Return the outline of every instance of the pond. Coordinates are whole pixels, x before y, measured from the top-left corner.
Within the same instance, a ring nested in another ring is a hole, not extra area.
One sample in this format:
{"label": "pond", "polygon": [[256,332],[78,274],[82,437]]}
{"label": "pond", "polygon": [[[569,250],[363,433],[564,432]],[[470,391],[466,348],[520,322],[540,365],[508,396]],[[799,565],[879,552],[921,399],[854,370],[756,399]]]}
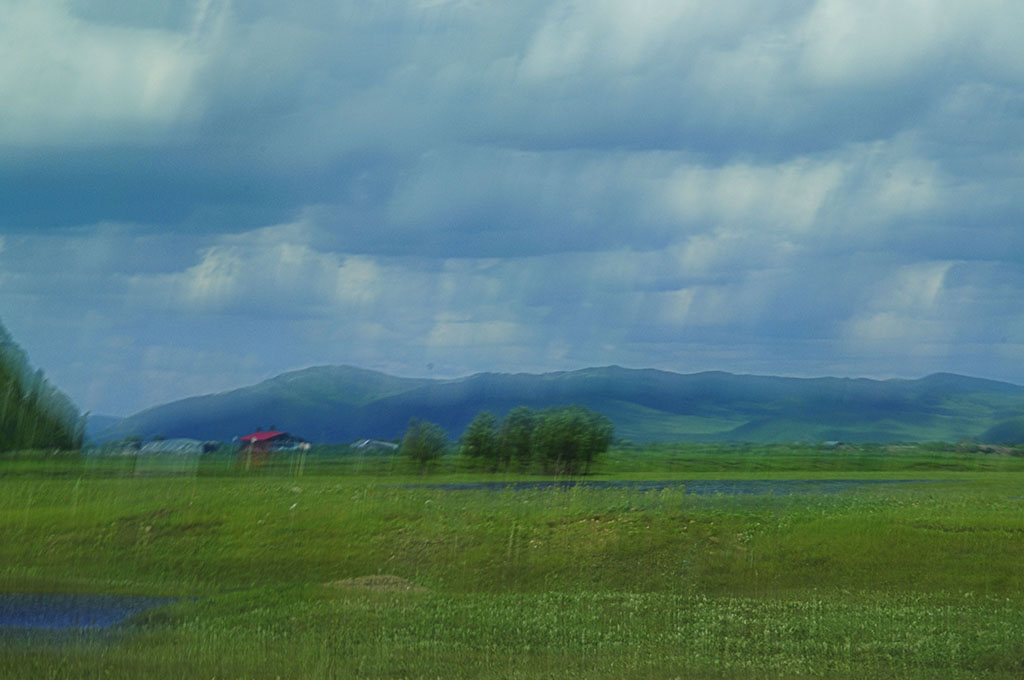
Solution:
{"label": "pond", "polygon": [[459,491],[483,490],[488,491],[568,490],[576,488],[593,489],[628,489],[642,492],[683,488],[685,492],[700,495],[729,494],[812,494],[833,493],[866,487],[885,485],[898,485],[933,482],[936,480],[912,479],[887,479],[883,480],[867,479],[794,479],[790,480],[703,480],[615,481],[611,480],[483,482],[467,482],[406,485],[406,488],[420,488]]}
{"label": "pond", "polygon": [[0,594],[0,629],[67,630],[95,630],[106,629],[121,623],[133,616],[147,610],[174,602],[178,598],[143,596],[80,594],[27,593]]}

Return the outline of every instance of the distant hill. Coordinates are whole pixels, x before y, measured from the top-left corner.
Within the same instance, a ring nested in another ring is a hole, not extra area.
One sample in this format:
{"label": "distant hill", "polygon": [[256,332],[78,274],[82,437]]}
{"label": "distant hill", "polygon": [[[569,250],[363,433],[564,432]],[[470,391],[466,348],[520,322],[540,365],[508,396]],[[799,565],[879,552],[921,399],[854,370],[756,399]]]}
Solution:
{"label": "distant hill", "polygon": [[978,437],[980,442],[994,444],[1020,444],[1024,443],[1024,415],[1019,417],[1008,419],[1000,422],[987,430]]}
{"label": "distant hill", "polygon": [[103,437],[105,432],[113,427],[124,418],[116,416],[110,416],[98,414],[87,414],[85,423],[84,436],[86,442],[94,442]]}
{"label": "distant hill", "polygon": [[689,374],[614,366],[543,374],[509,374],[483,373],[447,380],[401,378],[348,366],[322,366],[286,373],[250,387],[186,399],[142,411],[108,427],[101,436],[108,440],[128,435],[178,437],[227,441],[261,427],[275,426],[315,442],[349,442],[363,438],[387,440],[401,437],[411,417],[424,418],[443,426],[454,439],[477,413],[487,409],[501,416],[519,404],[539,408],[577,403],[603,413],[615,423],[617,437],[640,442],[660,440],[778,442],[839,440],[849,442],[950,441],[979,436],[999,424],[1024,414],[1024,386],[951,374],[937,374],[916,380],[882,380],[835,378],[806,379],[708,372]]}

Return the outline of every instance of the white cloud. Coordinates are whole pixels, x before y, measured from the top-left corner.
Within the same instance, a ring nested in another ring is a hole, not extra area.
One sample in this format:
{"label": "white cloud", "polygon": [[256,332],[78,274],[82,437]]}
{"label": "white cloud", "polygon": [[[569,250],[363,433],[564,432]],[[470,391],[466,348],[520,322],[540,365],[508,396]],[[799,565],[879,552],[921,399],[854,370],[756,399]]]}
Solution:
{"label": "white cloud", "polygon": [[499,320],[477,320],[446,312],[437,317],[427,339],[427,344],[435,348],[450,348],[473,347],[478,349],[495,346],[520,345],[533,339],[531,333],[514,322]]}
{"label": "white cloud", "polygon": [[0,142],[16,145],[96,145],[120,139],[146,140],[162,134],[169,126],[199,114],[201,103],[197,100],[196,77],[205,60],[198,36],[160,30],[96,23],[72,15],[62,2],[16,0],[5,7],[5,21],[0,24],[0,90],[6,93],[0,121]]}
{"label": "white cloud", "polygon": [[955,13],[947,4],[924,0],[890,3],[879,0],[864,0],[855,4],[838,0],[819,0],[797,29],[804,46],[800,59],[801,69],[813,83],[823,86],[846,85],[904,78],[910,72],[934,66],[943,44],[956,36],[956,27],[953,23]]}
{"label": "white cloud", "polygon": [[382,273],[380,268],[372,258],[351,256],[346,258],[338,269],[336,293],[338,299],[345,303],[368,304],[374,300],[381,286]]}
{"label": "white cloud", "polygon": [[916,357],[927,356],[944,356],[950,353],[959,324],[972,322],[970,315],[946,294],[944,282],[954,262],[922,262],[899,267],[874,286],[873,294],[862,309],[845,323],[845,340],[854,351],[885,352]]}
{"label": "white cloud", "polygon": [[694,301],[695,291],[690,288],[660,293],[661,301],[660,320],[671,325],[682,325],[688,320],[689,314]]}
{"label": "white cloud", "polygon": [[892,279],[890,289],[881,294],[888,305],[898,308],[926,310],[934,309],[941,293],[943,292],[945,278],[953,262],[928,262],[923,264],[911,265],[901,268]]}
{"label": "white cloud", "polygon": [[799,159],[779,164],[758,166],[742,163],[715,168],[691,165],[678,168],[666,183],[664,199],[682,221],[702,220],[721,225],[741,224],[786,231],[805,231],[813,226],[823,205],[839,187],[844,175],[842,166],[834,161],[812,161],[808,159]]}
{"label": "white cloud", "polygon": [[677,67],[686,63],[678,57],[692,55],[704,49],[733,42],[749,30],[751,26],[780,11],[755,2],[731,2],[711,7],[702,3],[671,0],[649,0],[627,3],[610,0],[570,1],[550,3],[542,24],[531,37],[520,64],[519,73],[526,80],[561,79],[583,75],[613,77],[649,69],[661,60]]}
{"label": "white cloud", "polygon": [[318,251],[309,244],[310,231],[302,224],[290,224],[277,228],[269,227],[222,237],[220,242],[201,251],[198,263],[182,271],[165,274],[137,273],[132,280],[139,290],[165,290],[171,293],[166,299],[170,304],[184,309],[251,314],[260,312],[279,313],[296,310],[303,315],[330,308],[336,303],[363,303],[373,298],[377,272],[373,262],[367,258],[345,258],[334,253]]}
{"label": "white cloud", "polygon": [[948,182],[935,162],[930,159],[916,155],[913,149],[901,148],[899,142],[891,144],[873,144],[859,148],[856,160],[859,184],[854,184],[847,193],[845,209],[849,214],[848,219],[872,223],[886,223],[897,217],[926,214],[941,207],[946,200],[943,194]]}
{"label": "white cloud", "polygon": [[915,0],[896,3],[874,0],[851,3],[840,0],[819,0],[797,25],[796,34],[803,48],[800,57],[801,72],[813,82],[826,86],[880,83],[896,80],[907,82],[924,73],[940,70],[950,74],[966,66],[1017,80],[1024,74],[1024,50],[1013,29],[1024,20],[1024,7],[1012,0],[981,0],[977,2],[937,2],[933,0]]}
{"label": "white cloud", "polygon": [[247,273],[251,276],[256,276],[259,269],[244,261],[238,252],[222,248],[209,248],[203,253],[201,262],[187,270],[181,278],[185,303],[199,307],[220,306],[238,297],[244,290],[243,279]]}
{"label": "white cloud", "polygon": [[677,262],[681,274],[692,279],[718,278],[725,274],[792,265],[802,250],[788,235],[775,236],[745,225],[741,228],[719,227],[708,233],[697,234],[666,250]]}

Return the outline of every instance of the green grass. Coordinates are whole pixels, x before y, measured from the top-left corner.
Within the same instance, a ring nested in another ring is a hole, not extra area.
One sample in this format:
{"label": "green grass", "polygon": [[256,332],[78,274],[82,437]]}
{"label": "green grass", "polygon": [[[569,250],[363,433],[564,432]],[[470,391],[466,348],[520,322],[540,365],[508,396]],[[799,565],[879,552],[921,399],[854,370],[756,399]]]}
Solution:
{"label": "green grass", "polygon": [[[628,489],[498,492],[406,488],[406,483],[525,477],[471,473],[449,459],[426,479],[387,457],[282,459],[261,469],[239,472],[230,457],[161,465],[148,461],[22,455],[0,459],[0,592],[89,592],[175,595],[190,598],[138,617],[134,625],[120,631],[68,636],[11,636],[0,643],[0,677],[370,677],[374,678],[957,677],[1015,678],[1024,674],[1024,466],[1022,457],[927,450],[667,447],[645,451],[618,450],[597,468],[595,478],[918,478],[934,482],[866,488],[825,495],[695,496],[682,489],[640,493]],[[427,589],[421,592],[333,587],[330,583],[375,574],[393,574]]]}

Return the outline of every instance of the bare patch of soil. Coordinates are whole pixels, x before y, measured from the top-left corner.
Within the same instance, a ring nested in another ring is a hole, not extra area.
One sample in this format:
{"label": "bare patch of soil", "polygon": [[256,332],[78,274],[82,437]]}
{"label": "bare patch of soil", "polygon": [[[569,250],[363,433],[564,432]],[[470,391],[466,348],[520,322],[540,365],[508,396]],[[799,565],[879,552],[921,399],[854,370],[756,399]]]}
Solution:
{"label": "bare patch of soil", "polygon": [[427,588],[397,576],[380,574],[346,579],[335,581],[325,584],[329,587],[346,589],[369,590],[379,592],[426,592]]}

